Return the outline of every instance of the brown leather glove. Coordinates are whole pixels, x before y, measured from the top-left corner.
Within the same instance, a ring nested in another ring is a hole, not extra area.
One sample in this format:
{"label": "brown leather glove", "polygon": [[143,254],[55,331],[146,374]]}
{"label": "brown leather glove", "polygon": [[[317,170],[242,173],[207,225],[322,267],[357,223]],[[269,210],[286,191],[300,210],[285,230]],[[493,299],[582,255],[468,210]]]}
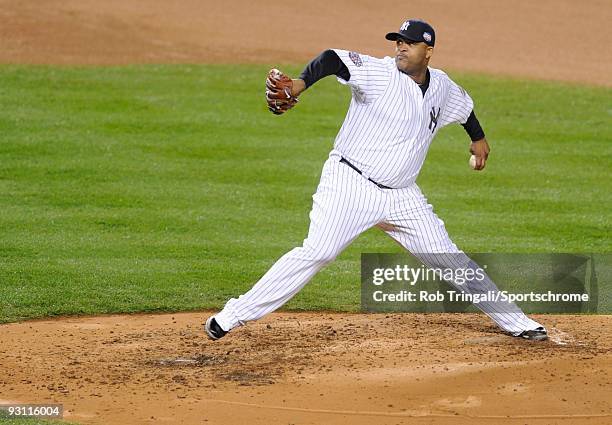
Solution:
{"label": "brown leather glove", "polygon": [[269,111],[277,115],[282,114],[296,105],[298,101],[298,98],[292,95],[293,80],[278,69],[271,69],[268,74],[266,80],[266,99]]}

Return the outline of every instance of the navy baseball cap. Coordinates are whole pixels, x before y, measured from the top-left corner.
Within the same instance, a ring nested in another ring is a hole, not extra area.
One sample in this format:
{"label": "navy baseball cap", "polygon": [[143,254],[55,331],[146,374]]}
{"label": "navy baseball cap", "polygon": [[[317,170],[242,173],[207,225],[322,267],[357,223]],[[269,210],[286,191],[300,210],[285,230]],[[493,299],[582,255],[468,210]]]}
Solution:
{"label": "navy baseball cap", "polygon": [[388,40],[395,41],[399,38],[403,38],[415,42],[423,42],[428,45],[433,47],[435,44],[435,31],[429,24],[421,20],[411,19],[404,22],[401,26],[398,32],[392,32],[387,34],[385,38]]}

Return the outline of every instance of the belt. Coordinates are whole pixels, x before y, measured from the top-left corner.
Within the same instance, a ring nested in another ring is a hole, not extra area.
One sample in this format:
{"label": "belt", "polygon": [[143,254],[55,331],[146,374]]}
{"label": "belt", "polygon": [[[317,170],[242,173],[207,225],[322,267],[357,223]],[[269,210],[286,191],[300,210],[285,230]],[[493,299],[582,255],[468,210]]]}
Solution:
{"label": "belt", "polygon": [[[339,162],[344,163],[361,175],[363,175],[362,171],[360,170],[355,166],[343,157],[342,156]],[[378,183],[370,178],[368,178],[369,181],[373,183],[377,186],[382,189],[393,189],[393,188],[386,186],[382,184]]]}

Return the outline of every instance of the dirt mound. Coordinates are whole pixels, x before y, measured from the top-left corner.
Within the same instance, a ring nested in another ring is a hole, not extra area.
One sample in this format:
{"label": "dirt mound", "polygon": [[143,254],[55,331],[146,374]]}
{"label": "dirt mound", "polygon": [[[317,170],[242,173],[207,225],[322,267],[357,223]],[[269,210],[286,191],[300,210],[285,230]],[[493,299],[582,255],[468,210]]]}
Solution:
{"label": "dirt mound", "polygon": [[383,38],[385,33],[396,30],[406,17],[419,17],[430,21],[437,30],[437,48],[432,65],[436,67],[612,86],[610,71],[612,67],[612,31],[608,21],[612,11],[612,2],[605,0],[578,2],[570,0],[542,0],[535,2],[484,2],[476,0],[457,0],[392,2],[337,0],[333,1],[315,0],[298,4],[287,2],[257,2],[237,0],[230,3],[207,0],[45,0],[0,0],[0,63],[70,64],[185,63],[304,63],[324,49],[332,47],[351,49],[377,56],[391,55],[393,46]]}
{"label": "dirt mound", "polygon": [[612,417],[609,401],[610,375],[612,368],[612,318],[608,316],[542,316],[538,318],[551,329],[551,341],[535,343],[507,336],[499,332],[482,314],[278,314],[236,330],[217,343],[207,340],[199,324],[208,314],[110,316],[26,322],[0,326],[0,392],[2,398],[32,403],[62,402],[68,419],[87,424],[206,423],[217,424],[324,423],[328,424],[467,423],[549,424],[554,423],[609,423]]}

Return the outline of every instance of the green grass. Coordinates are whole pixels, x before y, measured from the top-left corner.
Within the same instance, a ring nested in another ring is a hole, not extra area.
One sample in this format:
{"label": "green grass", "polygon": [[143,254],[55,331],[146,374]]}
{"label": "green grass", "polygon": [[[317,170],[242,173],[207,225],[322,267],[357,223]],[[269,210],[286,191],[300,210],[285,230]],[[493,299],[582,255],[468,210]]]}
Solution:
{"label": "green grass", "polygon": [[[58,68],[3,65],[0,74],[0,322],[62,314],[212,309],[248,289],[282,254],[302,242],[308,229],[308,214],[320,171],[349,103],[349,91],[329,77],[305,93],[296,109],[281,117],[271,115],[264,106],[263,78],[267,69],[261,66],[135,66],[116,68]],[[452,74],[471,94],[493,150],[486,172],[478,174],[468,169],[468,140],[461,126],[445,128],[434,142],[419,182],[456,243],[467,252],[609,252],[611,223],[612,90],[607,89]],[[399,252],[399,248],[377,230],[366,232],[286,306],[291,309],[359,309],[359,253],[364,252]]]}
{"label": "green grass", "polygon": [[54,419],[46,419],[19,417],[10,417],[7,412],[0,408],[0,425],[65,425],[76,424],[74,423],[70,423]]}
{"label": "green grass", "polygon": [[0,418],[0,425],[70,425],[66,422],[58,421],[54,420],[34,419],[4,419]]}
{"label": "green grass", "polygon": [[62,421],[57,420],[53,420],[30,418],[21,418],[17,419],[13,418],[8,419],[4,419],[0,416],[0,425],[68,425],[72,424],[74,425],[77,423],[70,423]]}

